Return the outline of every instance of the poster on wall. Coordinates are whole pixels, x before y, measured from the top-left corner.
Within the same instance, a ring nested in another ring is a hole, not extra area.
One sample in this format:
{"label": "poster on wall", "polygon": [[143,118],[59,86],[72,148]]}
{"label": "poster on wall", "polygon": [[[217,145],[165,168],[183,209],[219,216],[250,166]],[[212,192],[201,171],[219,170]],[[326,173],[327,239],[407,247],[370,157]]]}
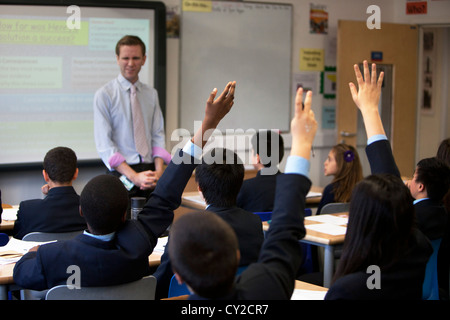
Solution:
{"label": "poster on wall", "polygon": [[311,3],[310,6],[310,33],[313,34],[328,34],[328,16],[327,7],[324,5],[320,5]]}
{"label": "poster on wall", "polygon": [[434,35],[434,31],[428,31],[423,33],[423,46],[422,50],[423,54],[422,62],[423,60],[422,71],[422,90],[421,109],[422,113],[426,113],[430,114],[434,112],[433,103],[433,77],[435,56]]}

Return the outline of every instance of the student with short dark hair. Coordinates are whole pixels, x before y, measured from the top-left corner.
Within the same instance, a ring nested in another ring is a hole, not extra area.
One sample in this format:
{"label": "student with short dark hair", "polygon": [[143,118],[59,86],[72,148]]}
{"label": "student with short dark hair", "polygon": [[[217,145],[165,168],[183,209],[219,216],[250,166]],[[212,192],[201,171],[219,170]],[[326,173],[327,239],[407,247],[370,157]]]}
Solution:
{"label": "student with short dark hair", "polygon": [[169,254],[176,279],[180,282],[185,282],[192,292],[189,299],[231,299],[235,300],[254,299],[288,299],[292,296],[297,272],[302,260],[299,241],[305,234],[303,219],[306,195],[312,183],[307,177],[312,143],[318,126],[311,108],[312,93],[308,91],[304,104],[302,103],[303,89],[299,88],[296,95],[295,114],[291,122],[292,145],[291,154],[287,161],[285,173],[278,176],[275,203],[271,224],[257,262],[253,263],[235,278],[239,262],[239,248],[237,238],[228,224],[211,212],[200,213],[196,212],[186,214],[177,219],[172,226],[170,235],[171,239],[168,245]]}
{"label": "student with short dark hair", "polygon": [[73,187],[73,181],[78,177],[77,158],[75,153],[72,149],[65,147],[57,147],[48,151],[43,160],[43,178],[48,183],[41,188],[42,192],[46,195],[44,199],[33,199],[20,202],[16,220],[14,226],[13,234],[15,238],[21,239],[27,234],[33,232],[68,232],[82,230],[86,229],[86,221],[80,216],[79,209],[79,196]]}
{"label": "student with short dark hair", "polygon": [[194,140],[176,154],[166,169],[150,198],[136,220],[126,220],[127,191],[118,177],[110,175],[101,175],[90,180],[81,193],[80,212],[86,218],[88,230],[71,240],[46,244],[32,250],[23,256],[15,265],[13,276],[15,283],[24,289],[42,290],[66,283],[71,275],[67,273],[68,267],[74,265],[78,266],[81,272],[80,283],[81,287],[114,285],[134,281],[150,274],[149,257],[157,243],[159,237],[173,221],[174,211],[181,203],[181,195],[196,166],[193,155],[196,150],[191,146],[196,144],[202,148],[208,137],[208,133],[214,130],[221,120],[230,110],[234,100],[235,82],[229,82],[220,96],[216,99],[217,88],[212,91],[207,101],[205,115],[201,127],[194,136]]}
{"label": "student with short dark hair", "polygon": [[354,67],[358,88],[351,82],[350,89],[353,100],[361,112],[366,130],[368,140],[366,151],[372,174],[364,179],[355,186],[351,197],[347,229],[341,258],[331,285],[325,297],[328,300],[359,300],[402,299],[421,300],[422,290],[426,265],[432,252],[432,248],[427,237],[415,226],[415,213],[411,195],[401,179],[388,141],[379,115],[378,106],[383,78],[382,72],[377,80],[376,65],[372,63],[372,71],[370,75],[367,61],[364,61],[364,79],[358,66]]}
{"label": "student with short dark hair", "polygon": [[[237,237],[239,250],[240,254],[239,267],[245,267],[252,263],[257,261],[264,238],[261,220],[258,215],[240,208],[236,206],[236,199],[244,177],[244,167],[242,161],[235,152],[225,148],[213,148],[206,153],[203,157],[202,162],[196,169],[195,174],[195,179],[198,185],[198,189],[203,196],[207,205],[207,210],[214,213],[228,223]],[[157,290],[157,296],[160,298],[167,297],[171,278],[173,277],[173,273],[166,245],[166,249],[161,259],[161,264],[153,275],[158,279]],[[171,242],[169,233],[169,243]]]}
{"label": "student with short dark hair", "polygon": [[251,140],[252,146],[252,157],[254,162],[253,167],[258,170],[256,176],[252,178],[244,180],[237,198],[237,205],[246,210],[253,212],[269,212],[273,210],[277,175],[279,174],[278,165],[282,161],[284,154],[284,141],[282,137],[278,132],[271,130],[259,130],[253,135]]}
{"label": "student with short dark hair", "polygon": [[442,203],[443,198],[449,189],[450,183],[450,168],[444,162],[434,157],[422,159],[418,162],[412,179],[406,183],[414,199],[414,205],[418,222],[419,229],[431,240],[442,238],[446,232],[448,220],[448,214]]}

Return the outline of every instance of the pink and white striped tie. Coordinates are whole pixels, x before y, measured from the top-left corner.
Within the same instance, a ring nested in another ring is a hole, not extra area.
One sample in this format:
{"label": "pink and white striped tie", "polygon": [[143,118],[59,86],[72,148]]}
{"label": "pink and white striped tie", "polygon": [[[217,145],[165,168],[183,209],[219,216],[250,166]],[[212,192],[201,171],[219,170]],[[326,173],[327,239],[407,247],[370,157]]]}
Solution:
{"label": "pink and white striped tie", "polygon": [[137,152],[143,157],[147,156],[149,149],[147,142],[144,122],[141,107],[138,99],[137,98],[135,85],[131,85],[131,92],[130,96],[131,106],[133,121],[133,125],[134,139]]}

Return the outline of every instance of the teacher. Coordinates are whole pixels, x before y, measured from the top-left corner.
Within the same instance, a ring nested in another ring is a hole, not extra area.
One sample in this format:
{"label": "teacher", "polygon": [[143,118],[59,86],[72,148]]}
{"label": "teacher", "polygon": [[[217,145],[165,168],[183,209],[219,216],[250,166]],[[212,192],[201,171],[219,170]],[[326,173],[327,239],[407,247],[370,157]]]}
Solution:
{"label": "teacher", "polygon": [[164,157],[170,157],[165,148],[164,122],[159,103],[158,94],[155,89],[139,81],[139,73],[146,60],[146,46],[138,36],[126,35],[116,44],[116,55],[117,63],[120,69],[120,74],[97,91],[94,98],[94,134],[97,151],[107,168],[108,172],[121,178],[128,190],[130,197],[143,196],[147,199],[163,172]]}

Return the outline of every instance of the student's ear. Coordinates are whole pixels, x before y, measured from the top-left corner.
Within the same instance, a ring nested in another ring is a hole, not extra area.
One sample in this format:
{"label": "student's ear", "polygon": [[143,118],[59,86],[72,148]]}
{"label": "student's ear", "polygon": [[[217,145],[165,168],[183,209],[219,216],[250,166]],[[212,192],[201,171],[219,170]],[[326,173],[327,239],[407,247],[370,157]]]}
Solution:
{"label": "student's ear", "polygon": [[259,154],[256,154],[255,157],[257,164],[260,164],[261,162],[261,160]]}
{"label": "student's ear", "polygon": [[419,192],[423,193],[426,192],[425,185],[422,183],[418,183],[417,187]]}
{"label": "student's ear", "polygon": [[236,252],[237,256],[237,261],[239,265],[240,257],[241,259],[240,251],[241,250],[237,249],[237,254]]}
{"label": "student's ear", "polygon": [[79,171],[79,170],[77,167],[76,170],[72,179],[72,181],[77,179]]}
{"label": "student's ear", "polygon": [[48,175],[46,171],[45,170],[44,168],[42,172],[45,182],[46,181],[48,184],[49,180],[50,180]]}
{"label": "student's ear", "polygon": [[83,216],[82,210],[80,205],[79,208],[79,213],[82,218]]}

